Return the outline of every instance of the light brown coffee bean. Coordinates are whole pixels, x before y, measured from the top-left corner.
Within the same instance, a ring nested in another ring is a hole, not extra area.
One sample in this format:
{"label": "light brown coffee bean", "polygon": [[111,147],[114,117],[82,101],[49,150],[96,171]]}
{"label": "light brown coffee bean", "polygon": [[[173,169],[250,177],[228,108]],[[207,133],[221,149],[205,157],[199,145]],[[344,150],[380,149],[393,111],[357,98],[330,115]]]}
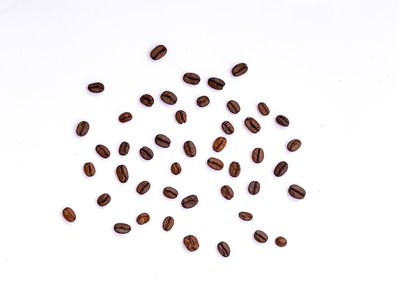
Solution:
{"label": "light brown coffee bean", "polygon": [[67,220],[69,222],[74,222],[76,219],[76,215],[73,209],[69,207],[67,207],[63,209],[62,214],[66,221]]}
{"label": "light brown coffee bean", "polygon": [[225,137],[219,136],[221,137],[216,138],[213,144],[213,150],[216,152],[221,152],[225,147],[227,143],[227,141]]}
{"label": "light brown coffee bean", "polygon": [[142,213],[138,215],[136,220],[139,225],[142,225],[148,223],[150,219],[150,215],[147,213]]}

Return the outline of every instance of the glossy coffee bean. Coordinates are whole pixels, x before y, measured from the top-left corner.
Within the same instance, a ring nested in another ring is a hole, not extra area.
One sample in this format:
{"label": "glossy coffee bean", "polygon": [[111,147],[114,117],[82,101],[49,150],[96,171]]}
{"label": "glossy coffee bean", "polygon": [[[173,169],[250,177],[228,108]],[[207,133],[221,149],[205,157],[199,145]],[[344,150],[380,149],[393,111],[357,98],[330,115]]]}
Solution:
{"label": "glossy coffee bean", "polygon": [[150,215],[147,213],[142,213],[138,215],[136,220],[139,225],[142,225],[148,223],[150,219]]}
{"label": "glossy coffee bean", "polygon": [[287,147],[288,151],[293,152],[297,151],[301,146],[302,143],[301,142],[299,139],[294,139],[290,141],[287,145]]}
{"label": "glossy coffee bean", "polygon": [[224,166],[224,164],[220,159],[213,157],[212,157],[207,160],[207,164],[211,169],[218,170],[222,170]]}
{"label": "glossy coffee bean", "polygon": [[165,56],[167,52],[167,48],[163,45],[157,45],[150,53],[150,57],[154,60],[158,60]]}
{"label": "glossy coffee bean", "polygon": [[74,222],[76,219],[76,215],[73,209],[69,207],[67,207],[63,209],[62,214],[66,221],[67,220],[69,222]]}
{"label": "glossy coffee bean", "polygon": [[124,142],[121,143],[119,147],[119,154],[122,156],[124,156],[128,154],[130,149],[130,147],[129,143],[124,141]]}
{"label": "glossy coffee bean", "polygon": [[189,157],[195,157],[197,153],[197,150],[195,144],[191,141],[186,141],[183,146],[185,154]]}
{"label": "glossy coffee bean", "polygon": [[167,216],[163,221],[162,228],[166,231],[170,231],[174,225],[174,218],[170,216]]}
{"label": "glossy coffee bean", "polygon": [[142,158],[146,160],[150,160],[152,159],[154,155],[152,150],[148,147],[147,146],[143,146],[139,151],[140,154]]}
{"label": "glossy coffee bean", "polygon": [[96,148],[95,147],[97,153],[103,158],[108,158],[110,156],[110,152],[108,148],[106,146],[102,145],[97,145]]}
{"label": "glossy coffee bean", "polygon": [[170,146],[171,142],[171,141],[167,136],[162,134],[157,134],[159,135],[156,135],[155,139],[155,143],[159,146],[163,148],[168,148]]}
{"label": "glossy coffee bean", "polygon": [[268,107],[264,102],[260,102],[257,107],[258,107],[259,112],[264,116],[265,116],[269,115],[270,111]]}
{"label": "glossy coffee bean", "polygon": [[221,79],[214,77],[208,79],[208,85],[212,88],[216,90],[222,90],[224,88],[225,84],[225,82]]}
{"label": "glossy coffee bean", "polygon": [[81,137],[86,135],[88,132],[90,127],[88,122],[84,121],[81,121],[77,126],[76,130],[76,134]]}
{"label": "glossy coffee bean", "polygon": [[286,238],[285,238],[281,236],[277,237],[275,240],[275,244],[280,247],[285,247],[287,245],[287,241]]}
{"label": "glossy coffee bean", "polygon": [[280,125],[286,127],[288,127],[290,123],[288,118],[287,117],[282,115],[278,115],[276,118],[276,122]]}
{"label": "glossy coffee bean", "polygon": [[301,186],[294,184],[289,187],[288,192],[293,198],[298,199],[300,200],[304,198],[306,194],[306,192]]}
{"label": "glossy coffee bean", "polygon": [[240,212],[239,215],[240,219],[244,220],[245,221],[251,221],[253,217],[253,215],[251,213],[247,212]]}
{"label": "glossy coffee bean", "polygon": [[232,124],[228,121],[224,121],[221,125],[221,127],[225,134],[230,135],[234,133],[234,128]]}
{"label": "glossy coffee bean", "polygon": [[116,223],[114,226],[114,231],[119,234],[126,234],[130,232],[131,230],[131,228],[129,224],[123,223]]}
{"label": "glossy coffee bean", "polygon": [[199,107],[204,107],[208,105],[209,105],[210,101],[210,99],[206,96],[202,96],[198,97],[196,102]]}
{"label": "glossy coffee bean", "polygon": [[236,102],[237,101],[232,100],[228,101],[227,106],[228,110],[232,113],[235,114],[239,113],[241,108],[240,109],[240,105]]}
{"label": "glossy coffee bean", "polygon": [[154,103],[154,99],[151,95],[147,94],[145,94],[140,97],[140,101],[144,106],[151,107]]}
{"label": "glossy coffee bean", "polygon": [[189,235],[185,237],[184,236],[183,242],[185,246],[190,252],[194,252],[194,251],[198,250],[199,246],[199,243],[197,239],[194,235]]}
{"label": "glossy coffee bean", "polygon": [[260,189],[260,183],[257,181],[251,181],[248,186],[248,191],[251,195],[255,195],[259,193]]}
{"label": "glossy coffee bean", "polygon": [[108,205],[111,200],[111,196],[107,193],[103,193],[105,194],[100,195],[97,200],[97,204],[102,207],[106,206],[107,205]]}
{"label": "glossy coffee bean", "polygon": [[221,193],[224,198],[228,200],[231,200],[234,196],[234,192],[230,186],[226,185],[225,185],[221,187]]}
{"label": "glossy coffee bean", "polygon": [[228,257],[230,254],[230,248],[228,244],[226,242],[222,241],[219,244],[218,242],[217,248],[220,254],[224,257]]}
{"label": "glossy coffee bean", "polygon": [[261,163],[263,161],[264,157],[264,152],[262,148],[255,148],[252,152],[252,159],[254,162],[255,163]]}
{"label": "glossy coffee bean", "polygon": [[229,169],[229,172],[232,177],[238,177],[240,175],[241,169],[241,168],[239,163],[234,161],[235,162],[231,162]]}
{"label": "glossy coffee bean", "polygon": [[248,71],[248,66],[244,63],[240,63],[236,65],[232,68],[232,75],[236,77],[240,76],[244,74]]}
{"label": "glossy coffee bean", "polygon": [[164,196],[170,199],[174,199],[177,198],[178,194],[178,192],[175,188],[171,187],[165,187],[163,190],[163,192]]}
{"label": "glossy coffee bean", "polygon": [[136,190],[138,194],[143,195],[148,192],[151,186],[151,184],[147,181],[144,181],[140,182],[137,186]]}
{"label": "glossy coffee bean", "polygon": [[280,177],[284,175],[287,172],[288,168],[288,164],[284,161],[282,161],[278,163],[274,170],[274,174],[276,177]]}
{"label": "glossy coffee bean", "polygon": [[198,75],[194,73],[185,73],[183,77],[184,82],[186,82],[188,84],[195,85],[199,84],[200,80],[200,79],[199,75]]}
{"label": "glossy coffee bean", "polygon": [[254,238],[257,242],[262,243],[266,243],[268,239],[268,235],[264,232],[261,230],[256,230],[254,234]]}
{"label": "glossy coffee bean", "polygon": [[172,174],[177,175],[179,175],[180,174],[182,170],[181,165],[177,162],[173,163],[171,166],[171,170]]}
{"label": "glossy coffee bean", "polygon": [[251,117],[247,117],[244,122],[246,127],[247,127],[250,132],[254,133],[258,133],[260,131],[261,127],[259,123],[253,118]]}
{"label": "glossy coffee bean", "polygon": [[227,142],[226,138],[221,136],[221,137],[216,138],[213,144],[213,150],[216,152],[221,152],[225,147],[227,143]]}
{"label": "glossy coffee bean", "polygon": [[183,207],[187,209],[195,207],[198,203],[198,197],[195,195],[190,195],[182,199],[181,203],[182,207]]}
{"label": "glossy coffee bean", "polygon": [[125,123],[131,121],[132,119],[132,114],[129,112],[125,112],[123,113],[119,116],[119,120],[121,123]]}
{"label": "glossy coffee bean", "polygon": [[95,175],[96,171],[95,167],[92,162],[88,162],[84,164],[84,173],[87,175],[85,176],[91,177]]}
{"label": "glossy coffee bean", "polygon": [[169,105],[175,105],[178,99],[176,95],[170,91],[164,91],[161,95],[160,97],[163,102]]}
{"label": "glossy coffee bean", "polygon": [[104,91],[104,85],[100,82],[94,82],[96,83],[92,83],[88,85],[88,90],[93,93],[100,93]]}
{"label": "glossy coffee bean", "polygon": [[187,121],[187,116],[186,112],[182,110],[178,110],[175,114],[175,118],[178,123],[181,124],[186,123]]}
{"label": "glossy coffee bean", "polygon": [[126,183],[128,181],[129,177],[129,175],[127,167],[124,165],[119,165],[116,169],[116,173],[118,178],[121,183]]}

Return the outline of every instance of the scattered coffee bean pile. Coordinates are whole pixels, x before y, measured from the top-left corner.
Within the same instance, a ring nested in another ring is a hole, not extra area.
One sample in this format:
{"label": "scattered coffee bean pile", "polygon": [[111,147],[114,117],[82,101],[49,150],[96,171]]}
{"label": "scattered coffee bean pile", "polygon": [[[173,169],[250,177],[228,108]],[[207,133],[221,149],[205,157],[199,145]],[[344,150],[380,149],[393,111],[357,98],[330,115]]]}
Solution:
{"label": "scattered coffee bean pile", "polygon": [[[183,238],[183,243],[189,252],[196,251],[200,245],[196,236],[188,235]],[[289,196],[299,200],[305,198],[306,192],[300,185],[292,184],[288,189]],[[254,134],[258,133],[261,129],[259,122],[254,117],[247,117],[243,122],[249,131]],[[193,194],[185,197],[181,200],[181,206],[186,209],[195,207],[198,203],[200,198]],[[128,168],[124,165],[118,165],[115,170],[118,180],[122,183],[126,183],[129,179]],[[159,60],[167,54],[167,48],[160,44],[150,52],[150,57],[154,60]],[[183,152],[189,157],[195,157],[197,153],[196,145],[190,139],[183,144]],[[164,91],[159,98],[168,105],[174,105],[179,98],[171,91]],[[167,149],[171,143],[170,138],[163,134],[157,134],[154,140],[157,146]],[[216,152],[221,152],[227,144],[227,138],[220,136],[213,141],[212,149]],[[235,78],[248,72],[248,66],[244,63],[239,63],[232,68],[231,73]],[[225,83],[222,79],[215,77],[210,77],[207,82],[210,87],[216,90],[223,90]],[[191,85],[198,85],[201,80],[200,76],[194,73],[185,73],[182,80]],[[275,166],[274,173],[275,177],[281,177],[288,171],[288,162],[282,161]],[[125,235],[131,231],[131,225],[119,222],[114,224],[114,232]],[[212,169],[217,170],[223,169],[224,165],[223,161],[211,156],[207,161],[207,165]],[[234,161],[229,164],[229,173],[234,179],[241,174],[241,166],[239,162]],[[76,135],[83,137],[88,133],[90,126],[87,121],[81,121],[76,128]],[[252,150],[252,161],[257,164],[264,160],[264,152],[262,148],[258,147]],[[229,246],[226,242],[222,241],[216,244],[218,252],[224,257],[228,257],[231,251]],[[155,154],[148,146],[144,146],[138,151],[141,157],[146,160],[151,160]],[[220,191],[225,200],[231,200],[234,196],[234,192],[230,186],[224,184]],[[73,222],[77,219],[73,209],[67,207],[62,210],[63,217],[69,222]],[[83,170],[87,177],[93,177],[96,173],[96,169],[93,163],[88,162],[83,165]],[[169,199],[176,199],[179,193],[175,188],[168,186],[163,189],[164,196]],[[104,85],[99,82],[88,84],[88,89],[91,93],[98,94],[104,91]],[[96,152],[103,158],[110,158],[110,151],[105,145],[99,144],[95,147]],[[168,216],[163,219],[162,230],[169,231],[173,228],[175,221],[174,217]],[[242,109],[237,101],[231,100],[226,103],[227,108],[231,113],[236,114]],[[254,239],[260,243],[266,243],[269,237],[263,230],[255,230]],[[256,181],[251,181],[248,186],[248,193],[256,196],[260,190],[260,183]],[[150,182],[142,181],[137,186],[136,190],[138,194],[143,195],[150,189]],[[99,206],[104,207],[110,203],[111,197],[107,192],[98,197],[97,202]],[[226,135],[232,135],[235,131],[234,126],[228,121],[223,121],[221,127]],[[296,152],[301,146],[301,140],[293,139],[287,145],[287,151]],[[187,123],[187,116],[185,111],[179,109],[175,114],[176,121],[180,124]],[[144,106],[151,107],[154,103],[154,98],[148,94],[140,96],[140,101]],[[142,213],[137,216],[136,220],[139,225],[147,224],[150,220],[150,214]],[[264,102],[260,102],[257,106],[261,115],[266,116],[270,115],[270,110]],[[279,126],[289,127],[289,119],[283,115],[277,115],[276,121]],[[119,155],[124,156],[129,153],[130,147],[128,142],[122,142],[119,147]],[[205,107],[211,102],[207,96],[199,96],[196,101],[198,107]],[[250,222],[253,218],[253,214],[242,210],[238,215],[241,220]],[[170,170],[173,175],[179,175],[182,170],[181,165],[176,162],[171,165]],[[121,123],[132,121],[132,113],[125,112],[118,117]],[[280,236],[275,239],[275,244],[280,247],[286,247],[287,241],[284,237]]]}

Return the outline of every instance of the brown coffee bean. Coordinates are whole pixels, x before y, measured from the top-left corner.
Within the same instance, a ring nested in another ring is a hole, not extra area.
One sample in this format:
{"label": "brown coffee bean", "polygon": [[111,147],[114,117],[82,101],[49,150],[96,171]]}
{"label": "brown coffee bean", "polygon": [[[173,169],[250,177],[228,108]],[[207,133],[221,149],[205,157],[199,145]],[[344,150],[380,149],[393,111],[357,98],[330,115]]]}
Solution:
{"label": "brown coffee bean", "polygon": [[170,231],[174,225],[174,218],[170,216],[167,216],[163,221],[162,228],[166,231]]}
{"label": "brown coffee bean", "polygon": [[90,127],[88,122],[84,121],[81,121],[77,126],[76,130],[76,134],[81,137],[86,135],[88,132]]}
{"label": "brown coffee bean", "polygon": [[194,252],[194,251],[198,250],[199,246],[199,243],[197,239],[194,235],[189,235],[185,237],[184,236],[183,242],[185,246],[190,252]]}
{"label": "brown coffee bean", "polygon": [[174,199],[177,198],[178,194],[178,192],[175,188],[171,187],[165,187],[163,190],[163,192],[164,196],[170,199]]}
{"label": "brown coffee bean", "polygon": [[278,115],[276,118],[276,122],[280,125],[286,127],[288,127],[290,122],[289,123],[289,119],[285,116],[281,115]]}
{"label": "brown coffee bean", "polygon": [[147,213],[142,213],[138,215],[136,220],[139,225],[142,225],[148,223],[150,219],[150,215]]}
{"label": "brown coffee bean", "polygon": [[110,152],[108,148],[106,146],[102,145],[97,145],[96,148],[95,147],[97,153],[103,158],[108,158],[110,156]]}
{"label": "brown coffee bean", "polygon": [[155,139],[155,143],[159,146],[163,148],[168,148],[170,146],[171,140],[166,136],[162,134],[157,134],[159,135],[156,135]]}
{"label": "brown coffee bean", "polygon": [[191,141],[186,141],[183,146],[185,154],[189,157],[195,157],[197,153],[197,150],[195,144]]}
{"label": "brown coffee bean", "polygon": [[125,112],[123,113],[119,116],[119,120],[121,123],[125,123],[131,121],[132,119],[132,114],[129,112]]}
{"label": "brown coffee bean", "polygon": [[143,181],[138,184],[136,189],[137,193],[141,194],[139,195],[145,195],[143,194],[147,193],[151,186],[151,184],[147,181]]}
{"label": "brown coffee bean", "polygon": [[157,45],[150,53],[150,57],[154,60],[158,60],[165,56],[167,52],[167,48],[163,45]]}
{"label": "brown coffee bean", "polygon": [[151,95],[147,94],[145,94],[140,97],[140,101],[144,106],[151,107],[154,103],[154,99]]}
{"label": "brown coffee bean", "polygon": [[270,111],[268,107],[264,102],[260,102],[258,105],[258,109],[260,113],[264,116],[265,116],[269,115]]}
{"label": "brown coffee bean", "polygon": [[192,208],[198,204],[198,197],[195,195],[190,195],[182,199],[181,204],[183,207],[187,209]]}
{"label": "brown coffee bean", "polygon": [[220,159],[213,157],[212,157],[207,160],[207,165],[211,168],[215,170],[222,170],[224,166],[224,164]]}
{"label": "brown coffee bean", "polygon": [[251,181],[248,186],[248,191],[251,195],[255,195],[259,193],[260,189],[260,183],[257,181]]}
{"label": "brown coffee bean", "polygon": [[280,177],[284,175],[287,172],[288,168],[288,164],[284,161],[282,161],[278,163],[274,170],[274,173],[276,177]]}
{"label": "brown coffee bean", "polygon": [[225,147],[227,143],[227,142],[226,138],[221,136],[221,137],[216,138],[213,144],[213,149],[215,152],[219,152],[223,150]]}
{"label": "brown coffee bean", "polygon": [[122,156],[124,156],[128,154],[130,149],[130,147],[129,143],[124,141],[124,142],[121,143],[119,147],[119,154]]}
{"label": "brown coffee bean", "polygon": [[247,117],[244,122],[246,127],[248,128],[250,132],[254,133],[258,133],[260,131],[261,127],[259,123],[253,118],[251,117]]}
{"label": "brown coffee bean", "polygon": [[76,219],[76,215],[72,208],[68,207],[67,207],[63,209],[62,214],[66,221],[67,220],[69,222],[74,222]]}
{"label": "brown coffee bean", "polygon": [[196,103],[197,101],[197,105],[200,107],[204,107],[206,106],[210,103],[210,99],[206,96],[200,96],[199,98],[198,96]]}
{"label": "brown coffee bean", "polygon": [[175,118],[178,123],[181,124],[186,123],[187,119],[187,115],[185,111],[181,110],[178,110],[175,114]]}
{"label": "brown coffee bean", "polygon": [[285,238],[281,236],[280,236],[276,238],[275,241],[276,245],[280,247],[285,247],[287,245],[287,241],[286,238]]}
{"label": "brown coffee bean", "polygon": [[198,75],[194,73],[185,73],[183,77],[184,82],[189,83],[187,84],[195,85],[199,84],[200,80],[200,79],[199,75]]}
{"label": "brown coffee bean", "polygon": [[237,101],[232,100],[228,101],[227,106],[228,110],[232,113],[235,114],[239,113],[241,108],[240,109],[240,105],[236,102]]}
{"label": "brown coffee bean", "polygon": [[261,163],[263,161],[264,157],[264,152],[262,148],[255,148],[252,152],[252,158],[255,163]]}
{"label": "brown coffee bean", "polygon": [[216,90],[222,90],[224,88],[225,84],[225,82],[221,79],[214,77],[208,79],[208,85],[212,88]]}
{"label": "brown coffee bean", "polygon": [[177,162],[176,162],[172,164],[171,167],[171,171],[174,175],[178,175],[180,174],[182,170],[181,165]]}
{"label": "brown coffee bean", "polygon": [[104,86],[103,84],[99,82],[94,82],[96,83],[92,83],[88,85],[88,90],[93,93],[100,93],[104,91]]}
{"label": "brown coffee bean", "polygon": [[221,193],[224,198],[228,200],[231,200],[234,196],[234,192],[230,186],[226,185],[225,185],[221,187]]}
{"label": "brown coffee bean", "polygon": [[254,238],[257,242],[262,243],[266,243],[268,239],[268,235],[264,232],[261,230],[256,230],[254,234]]}
{"label": "brown coffee bean", "polygon": [[232,124],[228,121],[224,121],[221,125],[222,130],[228,135],[230,135],[234,133],[234,128]]}
{"label": "brown coffee bean", "polygon": [[229,169],[229,172],[232,177],[238,177],[240,175],[241,169],[241,168],[239,163],[234,161],[235,162],[231,162]]}
{"label": "brown coffee bean", "polygon": [[290,186],[288,190],[289,193],[293,198],[298,199],[300,200],[304,198],[306,194],[306,192],[301,186],[294,184]]}
{"label": "brown coffee bean", "polygon": [[169,105],[173,105],[176,104],[177,100],[178,100],[177,96],[173,93],[169,91],[164,91],[161,95],[160,97],[163,102]]}
{"label": "brown coffee bean", "polygon": [[107,193],[103,193],[105,194],[100,195],[97,200],[97,204],[102,207],[106,206],[107,205],[108,205],[111,200],[111,196]]}
{"label": "brown coffee bean", "polygon": [[84,173],[89,177],[91,177],[95,175],[96,171],[95,167],[92,162],[88,162],[84,164]]}
{"label": "brown coffee bean", "polygon": [[240,212],[239,215],[240,218],[245,221],[251,221],[253,217],[253,215],[251,213],[247,212]]}
{"label": "brown coffee bean", "polygon": [[231,73],[232,71],[233,76],[237,77],[242,75],[246,73],[248,70],[248,66],[244,63],[240,63],[238,64],[233,67]]}
{"label": "brown coffee bean", "polygon": [[116,173],[118,178],[121,183],[126,183],[128,181],[129,177],[129,175],[127,167],[124,165],[119,165],[116,169]]}
{"label": "brown coffee bean", "polygon": [[301,142],[299,139],[294,139],[290,141],[287,145],[287,147],[288,151],[293,152],[297,151],[301,146],[302,143]]}
{"label": "brown coffee bean", "polygon": [[131,228],[129,224],[123,223],[116,223],[114,226],[114,231],[117,233],[122,234],[126,234],[130,232],[131,230]]}
{"label": "brown coffee bean", "polygon": [[223,242],[218,243],[217,248],[220,254],[224,257],[228,257],[230,254],[230,248],[228,244],[226,242],[222,241]]}
{"label": "brown coffee bean", "polygon": [[142,158],[146,160],[150,160],[152,159],[154,155],[152,150],[148,147],[147,146],[143,146],[139,151],[140,154]]}

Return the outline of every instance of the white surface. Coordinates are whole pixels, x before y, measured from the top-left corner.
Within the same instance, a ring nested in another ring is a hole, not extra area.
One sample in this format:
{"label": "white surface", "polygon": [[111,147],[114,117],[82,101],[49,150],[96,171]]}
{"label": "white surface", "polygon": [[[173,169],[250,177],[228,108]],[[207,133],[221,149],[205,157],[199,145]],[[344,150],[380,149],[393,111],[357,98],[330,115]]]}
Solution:
{"label": "white surface", "polygon": [[[398,134],[399,108],[399,2],[387,0],[367,1],[172,1],[8,1],[0,2],[0,125],[1,131],[0,280],[206,280],[398,280],[399,240],[398,220],[399,208],[398,160],[400,155]],[[242,164],[243,170],[238,180],[230,178],[226,169],[212,173],[205,164],[207,157],[216,155],[210,150],[213,139],[222,134],[218,124],[227,119],[234,123],[237,132],[228,138],[228,146],[219,156],[227,166],[233,158]],[[305,200],[296,203],[287,196],[286,189],[292,182],[302,185],[308,192]],[[262,132],[250,136],[241,123],[247,115],[255,117],[262,124]],[[182,245],[182,237],[194,233],[200,240],[200,250],[189,254]],[[159,42],[168,46],[168,55],[158,62],[151,61],[147,53]],[[179,102],[173,107],[164,106],[157,96],[168,88],[179,96]],[[170,149],[162,150],[154,145],[153,138],[158,131],[167,134],[173,141]],[[181,81],[182,74],[188,71],[198,72],[202,79],[201,85],[192,88]],[[184,195],[197,193],[201,202],[194,209],[182,210],[180,202]],[[227,87],[221,92],[212,91],[204,81],[213,75],[224,78]],[[130,181],[119,185],[114,170],[119,163],[125,163],[130,170]],[[198,147],[198,157],[189,160],[182,152],[182,142],[192,139]],[[278,180],[271,175],[273,167],[279,160],[287,160],[290,166],[287,174]],[[123,237],[113,234],[112,225],[118,221],[131,223],[133,232]],[[250,162],[250,151],[255,146],[264,147],[266,160],[257,166]],[[234,64],[243,61],[249,65],[248,74],[235,79],[228,73]],[[65,223],[60,214],[64,206],[72,206],[79,217],[74,224]],[[151,162],[140,161],[137,151],[143,144],[154,148],[155,156]],[[285,143],[294,136],[303,140],[303,147],[293,155],[285,151]],[[75,126],[82,119],[91,123],[90,133],[82,139],[74,135]],[[161,190],[166,185],[175,186],[180,192],[179,200],[164,200]],[[227,259],[220,258],[215,246],[222,239],[231,245],[232,255]],[[107,89],[99,96],[86,92],[87,83],[100,80]],[[157,101],[150,110],[141,106],[137,100],[142,93],[151,93]],[[258,179],[262,185],[261,193],[254,197],[247,194],[246,185],[251,179]],[[99,142],[111,148],[112,157],[106,160],[99,158],[93,149]],[[255,229],[262,229],[271,237],[265,245],[255,243],[251,235]],[[235,199],[227,201],[218,193],[222,184],[229,184],[235,189]],[[279,113],[287,115],[292,123],[288,129],[278,128],[272,119]],[[88,179],[81,171],[85,161],[93,161],[97,169],[96,177]],[[236,99],[243,108],[235,117],[224,108],[228,99]],[[140,196],[135,192],[136,184],[147,178],[153,186],[146,195]],[[112,202],[103,209],[96,206],[96,197],[104,192],[112,194]],[[174,111],[184,108],[188,113],[188,123],[181,126],[174,121]],[[165,215],[173,215],[177,222],[168,234],[160,228]],[[124,140],[131,142],[131,153],[124,158],[117,155],[118,144]],[[261,117],[254,106],[263,99],[271,109],[270,117]],[[184,172],[176,178],[169,174],[169,164],[176,160],[181,162]],[[138,226],[134,219],[142,210],[151,213],[150,224]],[[254,212],[254,220],[246,223],[239,221],[237,214],[241,209]],[[211,98],[211,105],[199,110],[194,99],[205,94]],[[131,111],[134,117],[131,123],[121,124],[116,119],[122,111]],[[272,241],[279,234],[288,238],[288,247],[280,249]]]}

